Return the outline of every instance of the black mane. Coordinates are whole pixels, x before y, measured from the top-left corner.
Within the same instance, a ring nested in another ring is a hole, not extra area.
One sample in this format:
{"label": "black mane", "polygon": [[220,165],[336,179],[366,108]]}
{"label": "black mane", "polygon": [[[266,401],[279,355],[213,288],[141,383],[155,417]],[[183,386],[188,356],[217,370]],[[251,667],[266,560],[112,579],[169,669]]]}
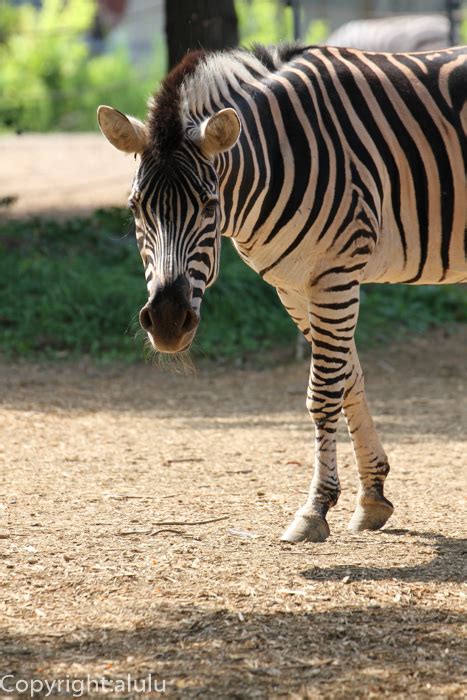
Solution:
{"label": "black mane", "polygon": [[[310,46],[303,46],[297,43],[286,43],[277,47],[277,54],[282,64],[283,63],[287,63],[295,57],[310,48],[313,48]],[[274,57],[270,47],[258,44],[254,44],[251,51],[269,70],[273,71],[277,70],[277,66],[274,61]]]}
{"label": "black mane", "polygon": [[[148,126],[152,153],[159,161],[167,161],[170,157],[180,146],[184,137],[181,115],[180,94],[180,88],[185,78],[194,73],[197,67],[211,52],[200,50],[187,53],[181,62],[171,70],[161,84],[159,90],[154,96],[148,115]],[[303,47],[297,44],[284,44],[278,48],[278,53],[274,55],[269,48],[261,45],[255,45],[251,50],[243,49],[245,55],[252,54],[271,72],[278,70],[277,57],[281,62],[287,62],[311,47]]]}
{"label": "black mane", "polygon": [[154,154],[159,160],[166,160],[179,146],[183,139],[183,127],[181,119],[180,88],[185,78],[194,73],[197,66],[207,55],[205,51],[194,51],[188,53],[180,63],[172,69],[163,81],[153,100],[149,113],[148,122],[150,140]]}

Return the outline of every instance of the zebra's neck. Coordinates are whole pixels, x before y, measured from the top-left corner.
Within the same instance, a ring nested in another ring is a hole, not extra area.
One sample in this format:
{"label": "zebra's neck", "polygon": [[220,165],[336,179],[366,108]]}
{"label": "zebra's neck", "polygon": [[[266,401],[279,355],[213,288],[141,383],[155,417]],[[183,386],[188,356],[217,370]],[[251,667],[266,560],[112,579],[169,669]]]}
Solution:
{"label": "zebra's neck", "polygon": [[287,139],[279,108],[275,106],[280,85],[280,72],[286,68],[289,60],[304,50],[297,47],[264,49],[258,47],[255,52],[240,50],[210,54],[199,63],[192,75],[185,79],[180,90],[180,108],[183,122],[198,124],[207,117],[226,107],[233,107],[240,116],[242,131],[238,144],[230,151],[218,157],[216,165],[219,173],[221,206],[221,234],[248,244],[258,234],[265,229],[266,222],[279,198],[285,160],[288,156],[282,151]]}

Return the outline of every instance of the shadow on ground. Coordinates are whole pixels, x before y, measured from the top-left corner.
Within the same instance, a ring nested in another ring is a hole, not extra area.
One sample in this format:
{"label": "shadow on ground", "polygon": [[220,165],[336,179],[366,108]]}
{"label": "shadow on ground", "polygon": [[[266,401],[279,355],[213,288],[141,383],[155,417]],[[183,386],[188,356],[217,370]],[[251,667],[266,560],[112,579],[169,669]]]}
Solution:
{"label": "shadow on ground", "polygon": [[300,693],[304,691],[334,689],[327,697],[361,697],[360,690],[384,691],[384,683],[391,679],[391,693],[403,692],[409,676],[416,685],[429,682],[432,687],[460,682],[458,662],[463,639],[461,626],[466,617],[439,610],[413,606],[394,605],[383,608],[358,607],[314,613],[287,612],[237,615],[224,609],[209,611],[195,608],[175,609],[161,608],[156,617],[166,620],[161,624],[149,614],[136,629],[79,629],[67,639],[5,636],[1,642],[5,673],[21,674],[22,678],[35,677],[51,678],[44,669],[81,668],[75,677],[84,677],[91,664],[93,669],[105,665],[107,678],[117,678],[128,672],[141,679],[150,671],[178,695],[185,697],[270,697],[275,693]]}
{"label": "shadow on ground", "polygon": [[[387,543],[392,544],[386,536],[393,536],[406,535],[419,538],[423,542],[432,545],[435,557],[425,564],[407,565],[400,564],[389,567],[367,566],[348,564],[326,567],[312,567],[300,573],[306,580],[323,581],[340,581],[347,576],[353,581],[373,581],[394,580],[408,582],[464,582],[466,577],[465,555],[467,554],[467,539],[450,538],[439,534],[401,529],[393,529],[389,528],[381,532],[384,537],[381,542],[381,551],[383,555]],[[406,546],[412,546],[409,542]]]}
{"label": "shadow on ground", "polygon": [[[66,412],[70,414],[104,412],[162,419],[183,419],[186,423],[180,430],[212,430],[213,424],[205,419],[221,420],[223,430],[240,428],[273,430],[285,426],[311,435],[313,428],[305,407],[308,368],[305,363],[293,364],[264,371],[210,368],[204,368],[195,376],[182,376],[165,372],[161,369],[149,366],[112,367],[102,368],[84,364],[42,365],[9,365],[0,363],[1,406],[6,410],[37,411],[47,414]],[[465,362],[457,360],[462,344],[462,333],[451,340],[449,373],[443,374],[439,359],[443,352],[429,357],[434,380],[426,381],[426,367],[416,364],[409,368],[402,366],[397,374],[390,375],[378,372],[377,361],[367,363],[370,375],[367,386],[371,412],[376,421],[378,431],[389,439],[394,435],[404,439],[416,434],[435,436],[442,434],[445,439],[466,440],[465,434],[462,430],[466,417],[466,405],[462,397],[466,374]],[[377,354],[384,358],[384,350],[380,349]],[[401,351],[396,358],[404,358]]]}

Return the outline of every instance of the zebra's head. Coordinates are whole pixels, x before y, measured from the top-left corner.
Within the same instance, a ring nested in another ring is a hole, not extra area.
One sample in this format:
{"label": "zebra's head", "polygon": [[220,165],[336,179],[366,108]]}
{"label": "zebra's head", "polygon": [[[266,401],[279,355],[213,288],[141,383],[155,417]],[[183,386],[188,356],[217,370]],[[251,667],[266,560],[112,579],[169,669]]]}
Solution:
{"label": "zebra's head", "polygon": [[[140,155],[129,201],[135,219],[137,242],[144,266],[149,299],[140,312],[139,319],[154,348],[159,351],[173,353],[188,349],[195,335],[200,319],[200,305],[206,288],[214,282],[218,274],[220,251],[219,177],[216,166],[219,154],[231,148],[237,141],[240,131],[240,122],[234,109],[223,109],[199,122],[170,120],[159,105],[159,109],[152,108],[146,123],[127,116],[112,108],[101,105],[98,111],[98,121],[104,136],[119,150]],[[178,127],[177,133],[163,132]]]}

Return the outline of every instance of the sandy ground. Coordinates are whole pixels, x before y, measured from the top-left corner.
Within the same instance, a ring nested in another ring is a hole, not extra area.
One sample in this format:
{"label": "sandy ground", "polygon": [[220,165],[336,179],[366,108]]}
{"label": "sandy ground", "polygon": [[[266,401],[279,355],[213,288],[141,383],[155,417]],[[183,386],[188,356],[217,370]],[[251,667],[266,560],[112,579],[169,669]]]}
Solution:
{"label": "sandy ground", "polygon": [[88,213],[99,207],[116,206],[126,206],[135,167],[134,158],[118,152],[98,133],[82,134],[30,134],[0,137],[0,198],[14,198],[14,204],[6,209],[0,207],[0,216],[53,215],[64,213]]}
{"label": "sandy ground", "polygon": [[303,403],[308,368],[304,362],[262,371],[203,367],[191,378],[169,373],[151,365],[104,369],[88,365],[0,365],[0,443],[1,669],[9,687],[19,679],[103,679],[110,697],[157,697],[131,690],[110,694],[113,683],[129,674],[140,683],[151,673],[170,698],[465,698],[465,567],[465,504],[463,500],[467,446],[466,362],[467,329],[449,334],[436,332],[363,355],[371,406],[393,468],[387,482],[387,494],[397,507],[384,532],[352,534],[346,528],[355,498],[356,474],[344,425],[339,435],[339,456],[343,495],[328,519],[333,533],[327,543],[291,545],[279,542],[280,533],[305,497],[312,457],[312,428]]}

